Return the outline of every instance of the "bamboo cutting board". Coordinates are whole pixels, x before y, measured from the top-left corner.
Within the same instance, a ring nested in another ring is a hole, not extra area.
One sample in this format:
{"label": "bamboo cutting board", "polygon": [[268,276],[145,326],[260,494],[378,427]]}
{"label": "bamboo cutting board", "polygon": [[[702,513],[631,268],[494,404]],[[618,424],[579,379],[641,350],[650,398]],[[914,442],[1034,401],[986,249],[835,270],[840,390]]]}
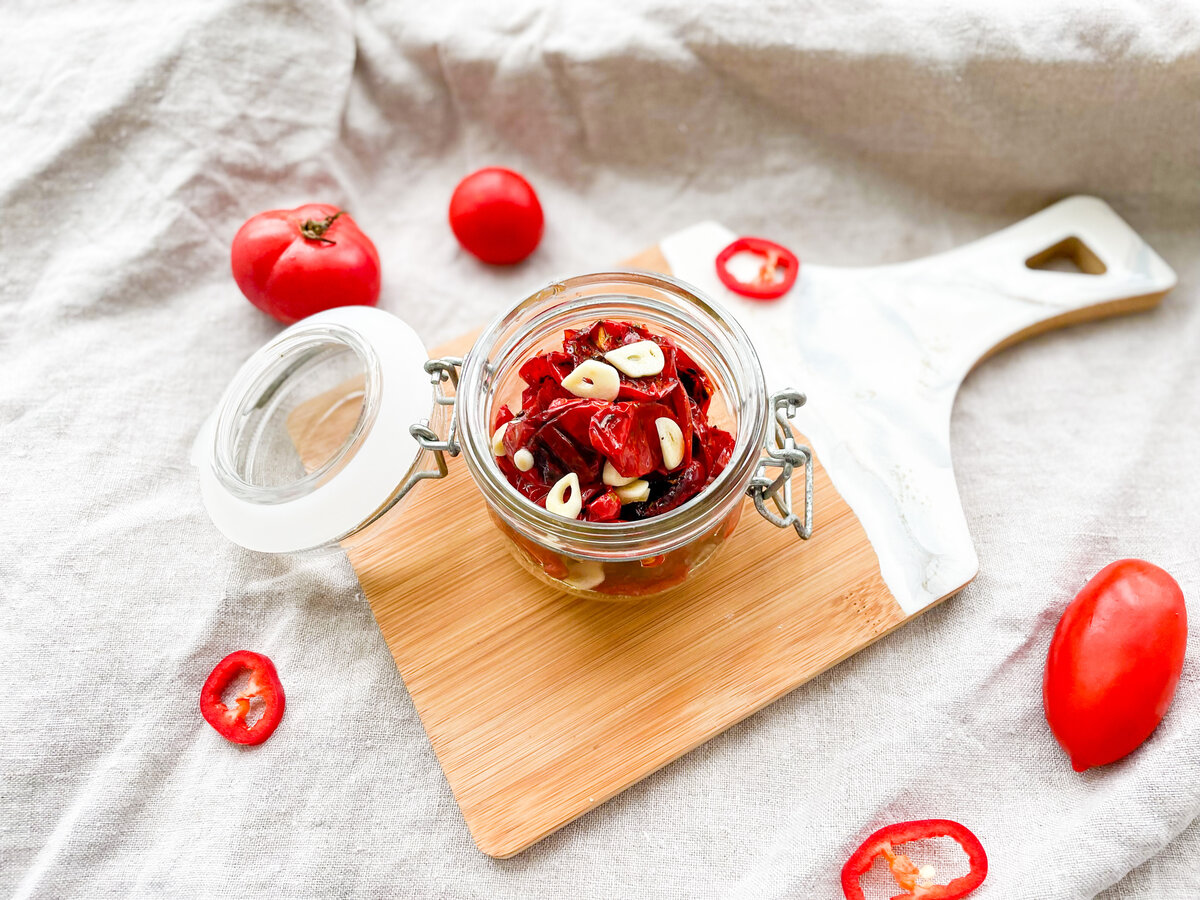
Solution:
{"label": "bamboo cutting board", "polygon": [[[347,551],[475,842],[489,856],[509,857],[891,631],[971,581],[978,567],[949,464],[949,417],[956,386],[978,360],[1013,341],[1057,325],[1151,307],[1175,282],[1170,268],[1101,201],[1074,197],[985,240],[927,260],[863,270],[803,266],[799,283],[781,304],[748,305],[723,289],[711,271],[712,259],[734,234],[714,223],[702,223],[668,238],[630,263],[689,280],[734,311],[756,342],[773,389],[788,382],[809,393],[800,427],[816,451],[814,535],[807,543],[764,522],[748,507],[735,534],[708,567],[678,592],[634,604],[586,601],[563,595],[528,576],[511,557],[460,460],[443,481],[427,482]],[[302,457],[320,459],[340,442],[357,416],[357,407],[333,391],[295,410],[288,426]],[[1063,256],[1080,270],[1071,274],[1038,267]],[[473,337],[438,348],[434,356],[463,354]]]}

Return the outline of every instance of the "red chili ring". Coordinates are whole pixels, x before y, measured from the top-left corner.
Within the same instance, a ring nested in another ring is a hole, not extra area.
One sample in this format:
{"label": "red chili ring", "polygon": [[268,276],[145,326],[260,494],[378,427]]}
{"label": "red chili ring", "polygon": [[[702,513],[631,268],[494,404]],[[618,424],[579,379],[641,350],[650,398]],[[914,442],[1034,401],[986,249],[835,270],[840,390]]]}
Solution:
{"label": "red chili ring", "polygon": [[[273,663],[266,655],[240,649],[228,655],[216,665],[203,685],[200,698],[200,709],[205,720],[226,739],[238,744],[251,745],[260,744],[271,736],[284,715],[285,699],[283,688]],[[242,672],[250,672],[250,678],[245,690],[236,698],[234,707],[226,706],[221,695]],[[251,706],[250,700],[260,698],[264,708],[261,716],[251,727],[245,723]]]}
{"label": "red chili ring", "polygon": [[[787,293],[794,285],[798,275],[800,264],[798,257],[787,248],[773,241],[754,237],[740,237],[724,248],[718,255],[715,262],[718,277],[728,289],[748,298],[763,301],[777,299]],[[754,281],[748,282],[739,279],[730,272],[727,266],[730,259],[739,252],[749,252],[764,257],[765,261]],[[781,269],[783,273],[782,279],[776,282],[774,275]]]}
{"label": "red chili ring", "polygon": [[[987,856],[979,839],[963,825],[952,820],[934,819],[904,822],[886,826],[871,834],[848,859],[841,872],[842,889],[846,900],[864,900],[864,893],[859,882],[861,876],[871,869],[876,856],[885,856],[896,882],[907,891],[895,899],[920,897],[929,900],[957,900],[973,892],[986,878],[988,867]],[[936,837],[949,837],[958,843],[967,856],[970,868],[968,874],[954,879],[947,884],[921,884],[917,867],[906,856],[895,851],[895,845]]]}

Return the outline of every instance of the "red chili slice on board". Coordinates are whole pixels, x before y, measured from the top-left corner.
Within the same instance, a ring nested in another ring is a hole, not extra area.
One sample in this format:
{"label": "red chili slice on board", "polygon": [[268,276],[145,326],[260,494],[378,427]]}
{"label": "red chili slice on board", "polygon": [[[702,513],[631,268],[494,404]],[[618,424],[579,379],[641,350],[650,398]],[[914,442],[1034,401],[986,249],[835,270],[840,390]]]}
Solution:
{"label": "red chili slice on board", "polygon": [[[860,877],[870,870],[876,857],[881,855],[886,859],[893,877],[906,893],[895,896],[891,900],[955,900],[965,897],[981,885],[986,876],[988,867],[987,856],[979,839],[966,827],[952,820],[933,819],[904,822],[886,826],[871,834],[844,864],[841,874],[842,888],[846,900],[866,900],[860,884]],[[905,855],[895,852],[895,845],[936,837],[950,837],[959,844],[967,855],[970,867],[968,874],[954,879],[947,884],[934,884],[921,876],[920,869]]]}
{"label": "red chili slice on board", "polygon": [[[266,655],[246,650],[239,650],[228,655],[215,666],[203,686],[200,698],[200,706],[203,717],[219,733],[229,741],[245,745],[257,745],[269,738],[281,721],[285,706],[285,695],[274,665]],[[249,680],[234,702],[234,707],[227,706],[221,697],[238,677],[249,672]],[[255,699],[261,702],[262,714],[253,725],[247,725],[247,718]]]}
{"label": "red chili slice on board", "polygon": [[[800,265],[798,257],[786,247],[769,240],[753,237],[741,237],[726,246],[716,257],[716,272],[722,283],[730,290],[748,298],[762,301],[779,299],[795,285]],[[755,277],[748,281],[743,280],[730,271],[728,264],[735,255],[745,252],[761,257],[763,261]]]}

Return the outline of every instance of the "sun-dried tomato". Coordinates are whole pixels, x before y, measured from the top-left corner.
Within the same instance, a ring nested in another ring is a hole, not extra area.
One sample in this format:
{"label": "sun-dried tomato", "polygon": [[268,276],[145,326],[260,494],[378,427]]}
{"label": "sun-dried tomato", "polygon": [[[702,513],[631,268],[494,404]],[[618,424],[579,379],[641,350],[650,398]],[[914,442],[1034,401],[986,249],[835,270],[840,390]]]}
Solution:
{"label": "sun-dried tomato", "polygon": [[[494,430],[506,426],[502,439],[506,454],[496,461],[507,480],[532,501],[543,505],[551,486],[571,472],[579,478],[584,520],[601,522],[647,518],[675,509],[701,492],[728,464],[734,445],[734,436],[708,422],[708,411],[715,387],[708,375],[673,339],[629,322],[600,320],[588,328],[565,331],[561,350],[552,349],[526,360],[518,371],[526,386],[521,396],[522,408],[517,414],[505,405],[495,415]],[[561,384],[577,366],[589,360],[604,361],[604,354],[619,347],[647,340],[656,341],[663,353],[663,370],[653,375],[634,378],[620,372],[620,389],[614,401],[578,398]],[[625,478],[644,478],[650,485],[649,500],[622,504],[617,492],[601,480],[606,460]],[[683,439],[683,459],[669,471],[664,462],[656,420],[667,416],[679,426]],[[523,473],[512,462],[517,450],[528,450],[535,463]]]}
{"label": "sun-dried tomato", "polygon": [[590,425],[591,444],[612,463],[613,467],[624,477],[640,477],[663,468],[658,436],[655,421],[661,417],[671,417],[672,411],[660,403],[617,401],[592,419]]}
{"label": "sun-dried tomato", "polygon": [[614,490],[608,489],[585,506],[584,517],[590,521],[616,521],[620,516],[622,504],[619,497]]}

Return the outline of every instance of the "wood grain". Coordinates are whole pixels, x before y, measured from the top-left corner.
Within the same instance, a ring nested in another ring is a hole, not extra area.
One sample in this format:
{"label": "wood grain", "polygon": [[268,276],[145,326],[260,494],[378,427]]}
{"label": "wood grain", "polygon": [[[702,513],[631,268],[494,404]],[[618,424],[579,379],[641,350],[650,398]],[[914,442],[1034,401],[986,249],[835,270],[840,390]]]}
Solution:
{"label": "wood grain", "polygon": [[[710,565],[677,592],[635,603],[590,602],[565,595],[530,577],[510,555],[508,542],[494,526],[463,464],[456,460],[447,479],[424,483],[405,504],[390,512],[346,549],[474,840],[482,851],[497,858],[511,856],[894,629],[907,620],[881,579],[876,556],[857,518],[836,491],[818,461],[815,470],[815,534],[806,544],[763,521],[748,507],[737,530]],[[351,429],[358,410],[335,390],[296,409],[288,426],[305,460],[324,460]],[[656,249],[629,262],[636,267],[665,270],[665,261]],[[474,334],[435,350],[435,355],[459,355],[471,346]]]}
{"label": "wood grain", "polygon": [[1159,306],[1167,291],[1161,291],[1130,297],[1126,297],[1103,303],[1094,304],[1088,307],[1069,311],[1040,321],[1003,339],[986,351],[975,363],[973,368],[1005,349],[1030,338],[1056,329],[1109,317],[1145,311]]}

